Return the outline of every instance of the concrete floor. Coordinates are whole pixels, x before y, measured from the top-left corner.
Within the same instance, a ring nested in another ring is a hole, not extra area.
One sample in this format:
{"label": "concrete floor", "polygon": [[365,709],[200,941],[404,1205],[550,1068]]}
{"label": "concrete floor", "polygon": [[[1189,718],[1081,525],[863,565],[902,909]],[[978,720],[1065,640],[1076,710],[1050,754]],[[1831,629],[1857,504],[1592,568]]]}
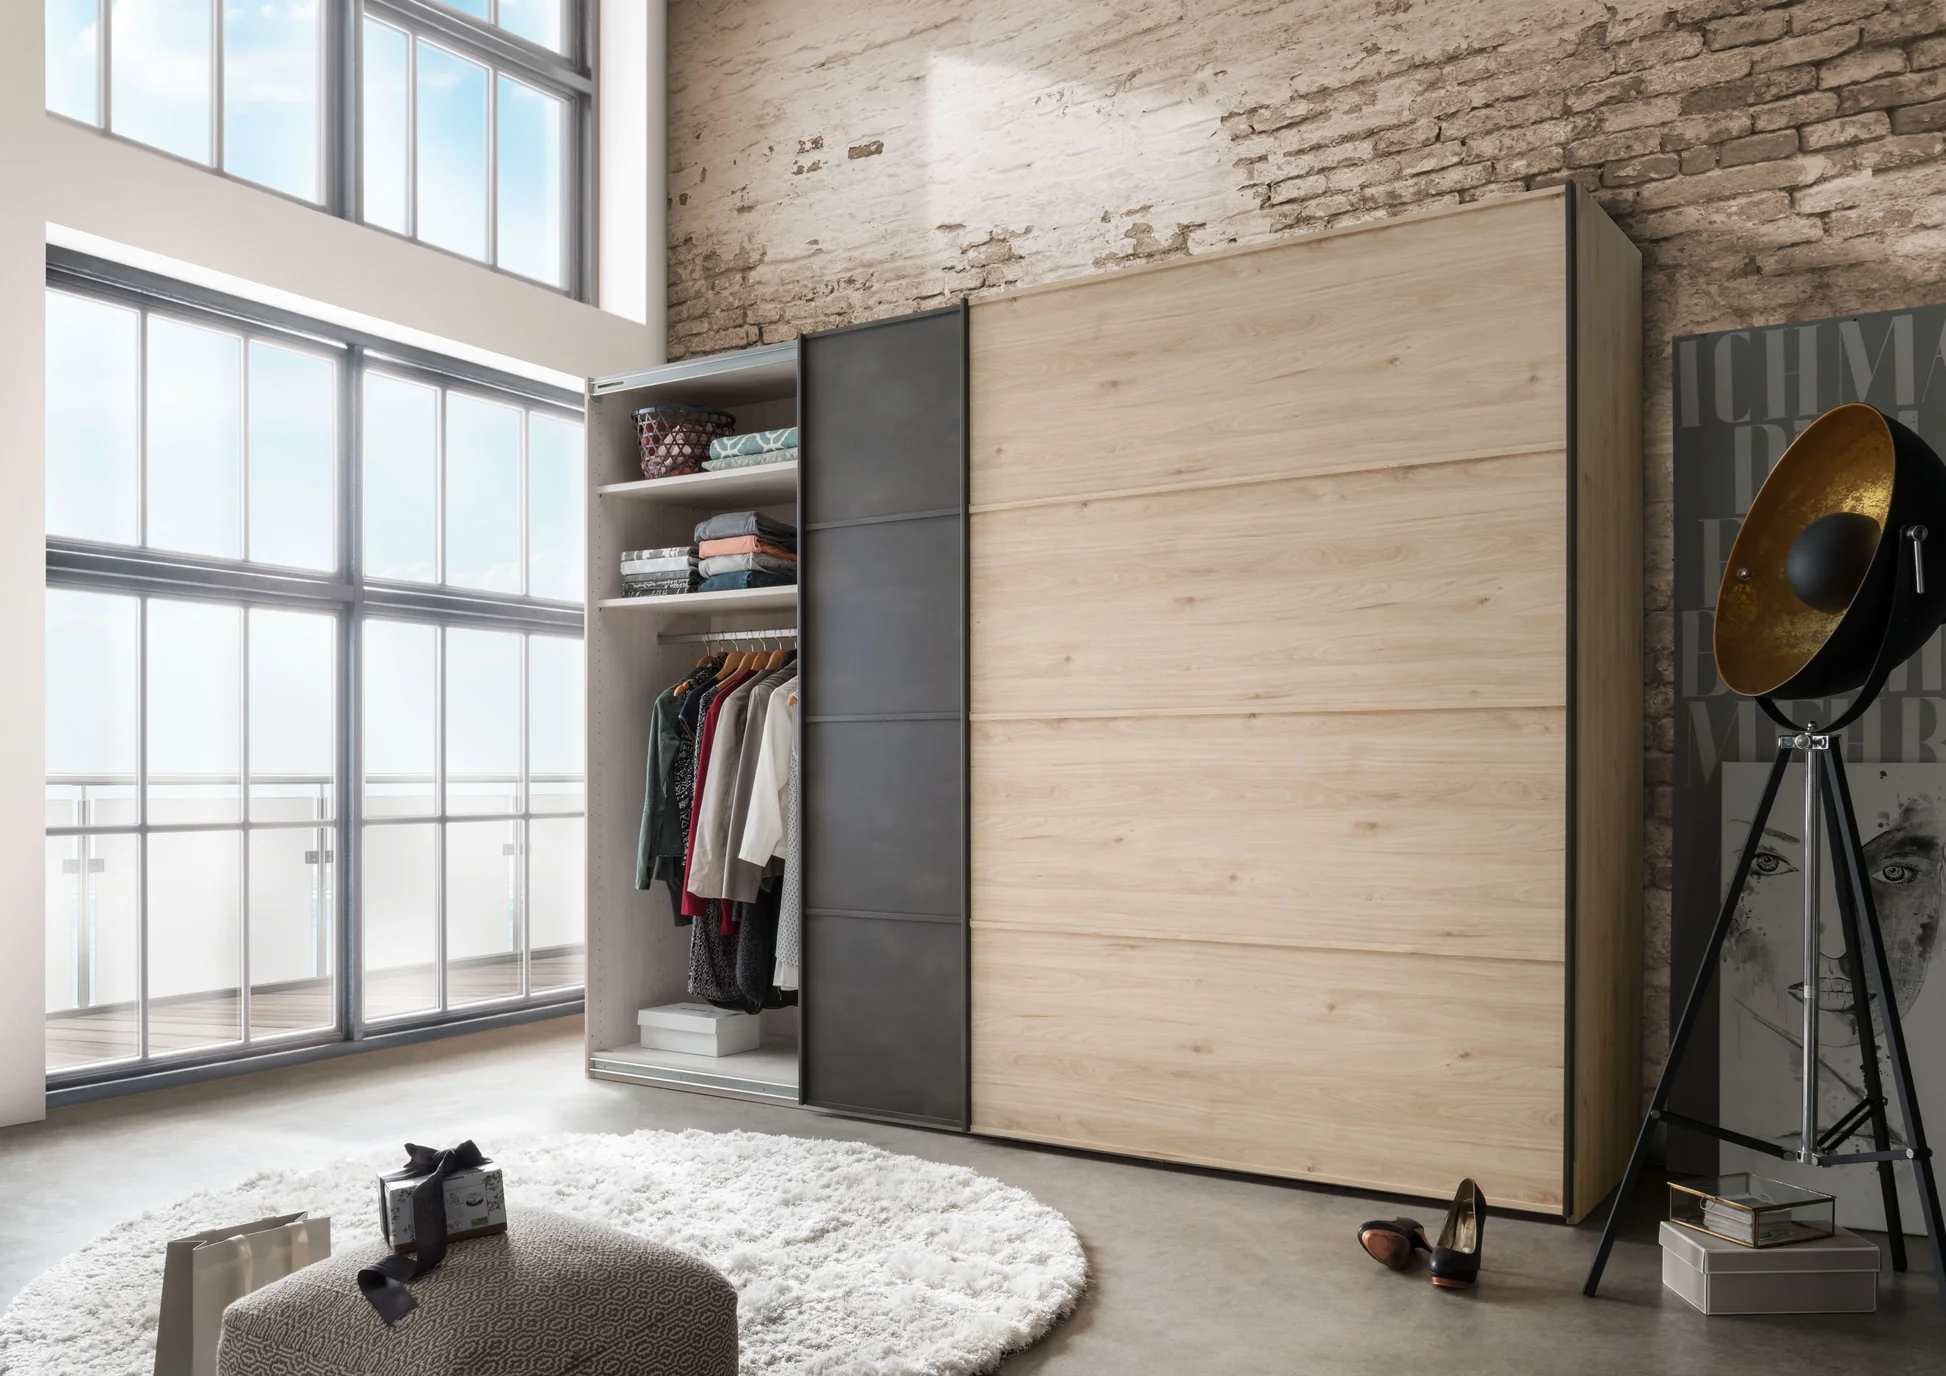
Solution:
{"label": "concrete floor", "polygon": [[310,1165],[371,1145],[477,1137],[484,1145],[517,1134],[697,1127],[847,1138],[978,1169],[1029,1190],[1071,1217],[1089,1251],[1094,1283],[1077,1314],[1040,1345],[1008,1362],[1006,1372],[1198,1376],[1401,1372],[1525,1374],[1863,1372],[1886,1376],[1946,1370],[1946,1317],[1920,1245],[1914,1273],[1885,1277],[1877,1316],[1706,1320],[1661,1290],[1650,1218],[1618,1246],[1599,1301],[1578,1294],[1598,1231],[1495,1215],[1488,1226],[1482,1286],[1472,1293],[1439,1292],[1425,1282],[1423,1265],[1400,1275],[1371,1264],[1352,1239],[1359,1220],[1409,1211],[1436,1228],[1441,1210],[1329,1191],[1162,1169],[584,1078],[578,1021],[553,1021],[58,1110],[48,1123],[0,1131],[0,1301],[10,1297],[34,1274],[119,1219],[194,1188],[223,1184],[275,1160]]}

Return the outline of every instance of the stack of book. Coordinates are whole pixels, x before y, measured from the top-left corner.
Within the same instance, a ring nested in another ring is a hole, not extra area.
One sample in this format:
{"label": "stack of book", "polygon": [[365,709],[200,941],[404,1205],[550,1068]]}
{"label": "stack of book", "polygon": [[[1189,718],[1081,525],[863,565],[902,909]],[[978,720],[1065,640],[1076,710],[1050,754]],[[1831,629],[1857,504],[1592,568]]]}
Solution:
{"label": "stack of book", "polygon": [[1740,1204],[1752,1206],[1771,1203],[1753,1196],[1708,1199],[1702,1205],[1702,1224],[1706,1230],[1732,1241],[1751,1247],[1769,1246],[1790,1240],[1796,1229],[1788,1211],[1757,1213],[1753,1207],[1736,1207]]}
{"label": "stack of book", "polygon": [[623,594],[629,597],[685,594],[696,590],[700,580],[698,557],[694,545],[624,551],[620,557]]}

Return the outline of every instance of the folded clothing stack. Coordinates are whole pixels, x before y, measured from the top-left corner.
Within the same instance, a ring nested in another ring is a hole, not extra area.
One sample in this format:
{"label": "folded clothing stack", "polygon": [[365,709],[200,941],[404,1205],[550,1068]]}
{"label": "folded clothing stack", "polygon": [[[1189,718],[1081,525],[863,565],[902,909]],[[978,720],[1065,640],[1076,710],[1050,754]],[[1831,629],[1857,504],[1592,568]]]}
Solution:
{"label": "folded clothing stack", "polygon": [[797,426],[783,428],[719,437],[710,441],[707,458],[701,463],[704,470],[713,471],[797,461],[800,434]]}
{"label": "folded clothing stack", "polygon": [[621,571],[624,596],[630,597],[684,594],[695,590],[700,578],[697,551],[692,545],[624,551],[621,556]]}
{"label": "folded clothing stack", "polygon": [[794,528],[751,511],[720,514],[700,523],[695,530],[698,570],[702,578],[699,590],[706,592],[790,585],[797,581],[797,535]]}

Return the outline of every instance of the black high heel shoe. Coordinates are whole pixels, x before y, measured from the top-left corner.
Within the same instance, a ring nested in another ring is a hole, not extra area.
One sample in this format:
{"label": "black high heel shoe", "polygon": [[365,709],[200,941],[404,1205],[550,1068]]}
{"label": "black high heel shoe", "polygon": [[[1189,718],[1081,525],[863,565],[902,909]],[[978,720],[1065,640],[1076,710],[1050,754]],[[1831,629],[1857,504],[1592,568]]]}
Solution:
{"label": "black high heel shoe", "polygon": [[1473,1179],[1467,1178],[1460,1183],[1437,1244],[1431,1250],[1431,1283],[1442,1288],[1469,1288],[1476,1282],[1480,1266],[1487,1204]]}
{"label": "black high heel shoe", "polygon": [[1359,1243],[1373,1259],[1393,1270],[1405,1269],[1416,1250],[1432,1250],[1421,1225],[1416,1219],[1401,1217],[1389,1220],[1373,1220],[1361,1224],[1358,1230]]}

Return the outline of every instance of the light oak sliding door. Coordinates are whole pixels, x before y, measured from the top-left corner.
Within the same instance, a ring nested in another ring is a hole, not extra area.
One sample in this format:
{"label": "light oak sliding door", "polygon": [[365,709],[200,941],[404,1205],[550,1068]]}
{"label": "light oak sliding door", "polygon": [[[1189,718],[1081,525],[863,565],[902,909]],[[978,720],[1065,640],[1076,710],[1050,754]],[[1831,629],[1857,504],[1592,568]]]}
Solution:
{"label": "light oak sliding door", "polygon": [[1635,252],[1589,202],[1558,192],[995,298],[970,311],[972,1126],[987,1134],[1438,1197],[1472,1173],[1493,1202],[1578,1216],[1596,1205],[1635,1090],[1640,798],[1640,480]]}

